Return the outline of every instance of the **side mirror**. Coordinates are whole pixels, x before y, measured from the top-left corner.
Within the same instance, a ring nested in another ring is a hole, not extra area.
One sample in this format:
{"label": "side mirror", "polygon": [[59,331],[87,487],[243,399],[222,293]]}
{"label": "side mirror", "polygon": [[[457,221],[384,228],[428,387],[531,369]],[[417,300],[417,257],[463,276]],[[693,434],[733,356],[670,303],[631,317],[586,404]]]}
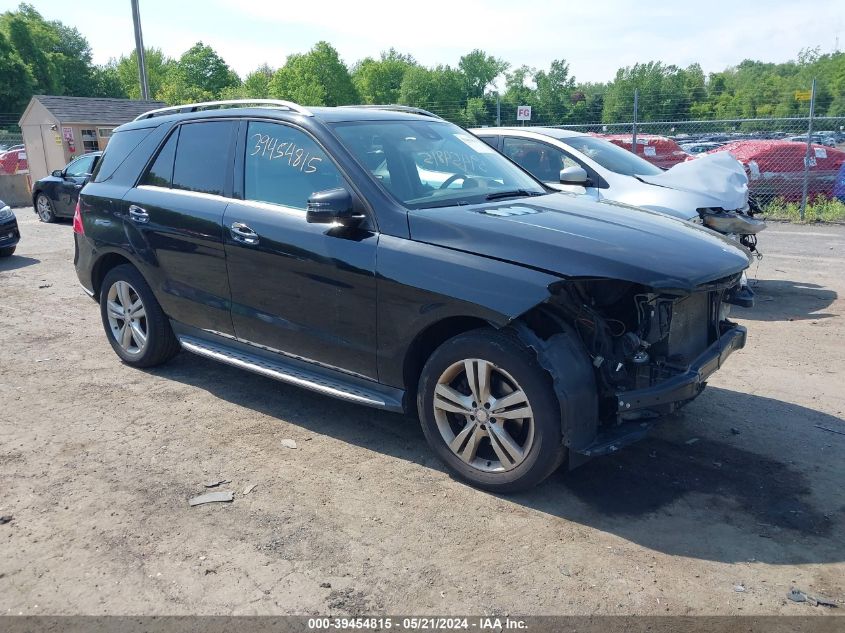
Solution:
{"label": "side mirror", "polygon": [[571,166],[560,171],[559,178],[561,184],[586,186],[589,178],[586,170],[579,166]]}
{"label": "side mirror", "polygon": [[63,170],[55,170],[51,172],[51,176],[54,177],[59,178],[63,178]]}
{"label": "side mirror", "polygon": [[363,215],[355,213],[352,194],[344,188],[337,188],[313,193],[307,200],[306,220],[308,223],[337,224],[348,227],[357,225],[363,219]]}

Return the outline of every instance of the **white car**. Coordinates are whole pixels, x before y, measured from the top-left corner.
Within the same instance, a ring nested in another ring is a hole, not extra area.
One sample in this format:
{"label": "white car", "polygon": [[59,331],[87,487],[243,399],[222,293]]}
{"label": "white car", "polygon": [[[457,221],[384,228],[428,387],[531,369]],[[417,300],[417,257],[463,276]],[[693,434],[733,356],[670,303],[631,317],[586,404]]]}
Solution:
{"label": "white car", "polygon": [[[748,179],[741,164],[727,153],[708,154],[691,161],[681,163],[665,171],[634,154],[598,136],[555,128],[532,127],[470,129],[474,134],[505,155],[550,187],[562,191],[616,202],[661,213],[683,220],[703,225],[739,242],[752,252],[756,251],[757,233],[765,228],[765,222],[753,217],[754,211],[749,204]],[[744,273],[741,288],[731,302],[748,307],[753,306],[753,296]]]}
{"label": "white car", "polygon": [[559,190],[622,203],[666,214],[684,220],[701,223],[718,232],[733,236],[751,251],[755,250],[757,233],[766,227],[764,222],[754,218],[748,203],[747,178],[740,164],[727,154],[714,154],[683,163],[664,171],[638,156],[600,137],[557,128],[531,127],[474,129],[470,131],[551,187]]}

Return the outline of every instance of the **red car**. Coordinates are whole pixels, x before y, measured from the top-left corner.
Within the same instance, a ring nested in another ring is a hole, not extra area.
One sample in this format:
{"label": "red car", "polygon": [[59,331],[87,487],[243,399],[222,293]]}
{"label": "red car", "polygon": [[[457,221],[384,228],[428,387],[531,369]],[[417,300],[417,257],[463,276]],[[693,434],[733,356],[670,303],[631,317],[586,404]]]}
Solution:
{"label": "red car", "polygon": [[[673,140],[663,136],[648,134],[637,134],[637,147],[635,153],[661,169],[668,169],[679,163],[683,162],[691,155],[686,152]],[[632,134],[602,134],[597,135],[629,151],[631,150],[632,140]]]}
{"label": "red car", "polygon": [[0,154],[0,174],[9,175],[13,175],[17,173],[28,171],[28,166],[26,152],[23,145],[16,145],[1,153]]}
{"label": "red car", "polygon": [[[797,201],[801,200],[804,174],[804,162],[807,146],[804,142],[772,140],[747,140],[730,143],[708,153],[727,151],[743,164],[749,179],[749,188],[762,203],[780,196],[788,201]],[[808,197],[812,199],[819,195],[833,197],[833,192],[838,173],[845,161],[845,152],[819,144],[812,144],[810,149],[809,166]]]}

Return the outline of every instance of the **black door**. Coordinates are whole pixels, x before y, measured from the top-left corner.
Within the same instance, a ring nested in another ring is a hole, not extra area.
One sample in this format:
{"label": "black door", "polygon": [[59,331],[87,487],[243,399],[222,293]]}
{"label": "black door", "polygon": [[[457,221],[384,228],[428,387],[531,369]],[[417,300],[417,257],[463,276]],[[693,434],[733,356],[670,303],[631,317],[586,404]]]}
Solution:
{"label": "black door", "polygon": [[81,189],[92,172],[99,155],[88,155],[81,156],[68,164],[64,170],[61,182],[56,184],[55,209],[59,215],[72,215]]}
{"label": "black door", "polygon": [[254,121],[242,125],[243,170],[239,169],[237,182],[245,200],[231,202],[225,212],[224,229],[229,278],[232,296],[232,319],[238,339],[376,379],[376,301],[375,262],[378,236],[371,225],[353,229],[306,223],[306,202],[311,193],[348,185],[335,165],[315,141],[303,131],[284,124]]}
{"label": "black door", "polygon": [[236,121],[207,121],[183,124],[171,133],[137,187],[130,190],[120,204],[127,228],[126,234],[131,247],[145,264],[144,272],[166,314],[172,319],[194,327],[230,335],[234,334],[230,314],[230,297],[222,234],[223,215],[230,196]]}

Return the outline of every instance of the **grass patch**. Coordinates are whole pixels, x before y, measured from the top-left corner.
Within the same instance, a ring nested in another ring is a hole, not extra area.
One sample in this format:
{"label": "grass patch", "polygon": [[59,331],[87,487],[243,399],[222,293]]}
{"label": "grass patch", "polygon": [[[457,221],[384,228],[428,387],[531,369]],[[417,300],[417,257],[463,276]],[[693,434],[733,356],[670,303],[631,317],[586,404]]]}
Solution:
{"label": "grass patch", "polygon": [[[833,199],[820,195],[807,203],[804,220],[805,223],[822,222],[845,223],[845,203],[837,199]],[[777,198],[763,208],[763,218],[774,220],[782,220],[796,223],[800,223],[800,202],[787,202],[781,198]]]}

